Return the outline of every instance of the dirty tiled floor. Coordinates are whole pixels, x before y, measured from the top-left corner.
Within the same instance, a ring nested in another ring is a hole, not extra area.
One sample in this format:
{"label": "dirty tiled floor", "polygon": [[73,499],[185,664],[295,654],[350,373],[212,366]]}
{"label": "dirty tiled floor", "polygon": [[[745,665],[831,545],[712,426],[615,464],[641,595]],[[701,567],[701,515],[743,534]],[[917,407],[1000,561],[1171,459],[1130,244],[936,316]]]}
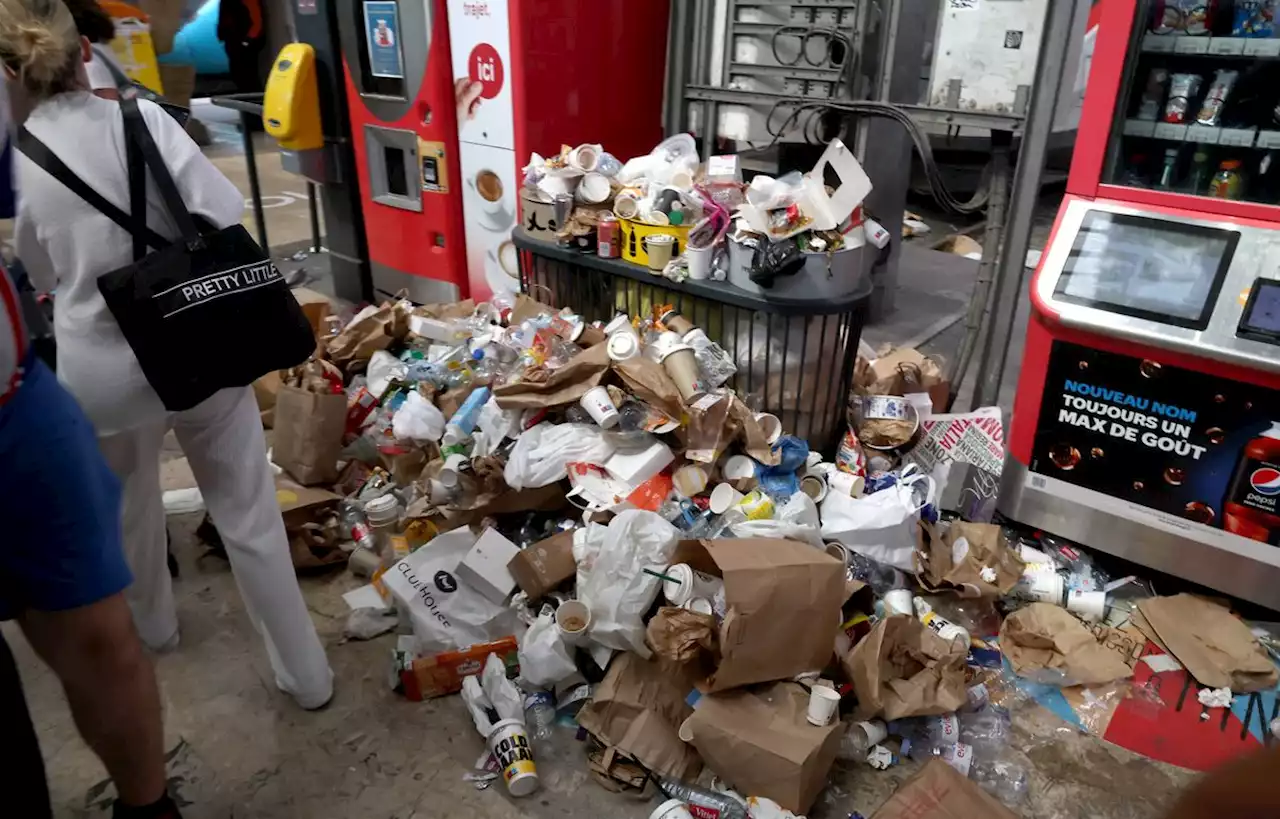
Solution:
{"label": "dirty tiled floor", "polygon": [[[303,581],[303,587],[337,676],[337,695],[329,709],[305,714],[275,690],[260,644],[247,621],[226,564],[217,558],[203,557],[194,537],[195,515],[169,519],[183,575],[177,586],[183,631],[181,648],[157,661],[165,706],[172,783],[191,819],[421,819],[454,815],[489,819],[561,817],[643,819],[655,805],[626,801],[588,781],[581,749],[568,729],[559,730],[552,752],[539,755],[544,791],[517,806],[496,789],[480,792],[462,778],[483,749],[458,697],[413,704],[392,693],[385,682],[390,636],[368,643],[340,643],[345,606],[339,595],[355,583],[342,573]],[[1068,733],[1058,718],[1034,705],[1018,712],[1014,730],[1032,768],[1031,798],[1021,812],[1036,819],[1153,819],[1192,775],[1086,736]],[[101,766],[78,738],[56,681],[11,626],[4,629],[18,656],[46,759],[58,817],[101,817],[108,795]],[[844,819],[852,809],[869,816],[913,769],[909,763],[886,772],[841,768],[811,814],[814,819]]]}

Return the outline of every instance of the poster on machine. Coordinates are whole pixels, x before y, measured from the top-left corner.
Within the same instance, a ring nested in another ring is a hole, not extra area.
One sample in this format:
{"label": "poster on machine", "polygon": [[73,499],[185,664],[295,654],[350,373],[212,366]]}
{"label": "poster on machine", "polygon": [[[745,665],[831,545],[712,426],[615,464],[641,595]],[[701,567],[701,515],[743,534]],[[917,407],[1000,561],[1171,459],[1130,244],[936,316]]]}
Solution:
{"label": "poster on machine", "polygon": [[1055,342],[1050,357],[1028,479],[1033,488],[1045,488],[1044,476],[1089,489],[1199,525],[1280,546],[1280,405],[1273,390],[1176,367],[1063,342]]}
{"label": "poster on machine", "polygon": [[403,80],[404,74],[397,3],[393,0],[364,0],[363,7],[366,37],[366,43],[371,76]]}

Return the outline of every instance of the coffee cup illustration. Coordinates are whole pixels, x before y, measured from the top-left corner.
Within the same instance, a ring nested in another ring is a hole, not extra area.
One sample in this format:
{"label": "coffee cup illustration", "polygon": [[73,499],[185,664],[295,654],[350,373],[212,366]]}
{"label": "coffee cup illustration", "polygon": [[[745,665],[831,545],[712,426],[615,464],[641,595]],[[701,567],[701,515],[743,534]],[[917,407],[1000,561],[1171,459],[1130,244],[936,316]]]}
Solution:
{"label": "coffee cup illustration", "polygon": [[484,211],[490,214],[498,214],[503,208],[503,185],[499,176],[492,170],[485,169],[480,171],[468,181],[470,185],[477,193]]}

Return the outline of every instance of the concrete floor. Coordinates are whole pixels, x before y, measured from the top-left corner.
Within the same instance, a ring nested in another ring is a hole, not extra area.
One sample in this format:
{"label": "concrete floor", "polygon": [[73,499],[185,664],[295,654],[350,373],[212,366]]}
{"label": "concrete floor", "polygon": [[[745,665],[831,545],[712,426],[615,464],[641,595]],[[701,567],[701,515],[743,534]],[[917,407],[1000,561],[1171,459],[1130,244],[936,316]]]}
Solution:
{"label": "concrete floor", "polygon": [[[458,697],[413,704],[393,693],[386,682],[392,636],[369,642],[341,642],[347,608],[340,595],[357,584],[343,572],[300,581],[338,679],[335,701],[324,711],[306,714],[276,690],[261,646],[248,621],[226,563],[206,556],[194,536],[198,515],[169,519],[183,576],[176,584],[183,640],[177,652],[156,658],[163,695],[172,789],[193,819],[260,817],[267,819],[407,819],[452,816],[504,819],[521,816],[642,819],[656,806],[612,795],[588,780],[583,747],[565,727],[537,757],[544,790],[516,804],[496,786],[481,792],[463,778],[484,748]],[[1026,817],[1153,819],[1193,775],[1075,732],[1040,706],[1029,705],[1015,712],[1016,749],[1031,771],[1030,798],[1020,811]],[[100,817],[112,794],[103,769],[77,735],[58,684],[10,624],[3,629],[17,654],[47,765],[58,817]],[[926,349],[947,356],[959,346],[960,326],[947,323],[963,311],[977,265],[916,246],[904,255],[902,310],[867,330],[869,342],[927,342]],[[270,246],[278,258],[310,245],[310,231],[303,181],[282,171],[268,140],[259,135],[256,143]],[[839,766],[810,815],[816,819],[842,819],[854,810],[869,816],[916,767],[909,761],[885,772]],[[208,155],[247,194],[249,190],[235,114],[197,104],[196,113],[210,126],[214,139]],[[168,488],[186,485],[190,477],[175,452],[165,471]],[[293,266],[323,268],[323,258],[295,262]],[[247,200],[245,225],[256,229]],[[926,317],[921,294],[931,299]],[[1006,378],[1006,400],[1014,379]]]}
{"label": "concrete floor", "polygon": [[[458,696],[414,704],[391,692],[386,681],[392,635],[369,642],[341,642],[346,606],[339,595],[357,584],[344,572],[300,581],[338,680],[335,701],[323,712],[305,713],[276,690],[261,646],[248,621],[226,563],[206,556],[193,535],[198,515],[169,518],[182,575],[175,585],[182,628],[181,648],[156,660],[164,704],[171,785],[190,819],[429,819],[454,815],[490,819],[562,817],[644,819],[657,803],[638,803],[607,792],[589,780],[583,748],[564,727],[537,759],[544,789],[533,797],[515,804],[497,786],[481,792],[462,778],[484,749]],[[1031,771],[1030,798],[1020,813],[1041,819],[1154,819],[1192,775],[1076,732],[1038,705],[1015,710],[1016,749]],[[77,736],[58,684],[11,625],[3,633],[13,645],[43,748],[57,817],[100,817],[111,792],[101,765]],[[910,761],[884,772],[841,766],[809,815],[815,819],[842,819],[855,809],[868,817],[916,767]]]}

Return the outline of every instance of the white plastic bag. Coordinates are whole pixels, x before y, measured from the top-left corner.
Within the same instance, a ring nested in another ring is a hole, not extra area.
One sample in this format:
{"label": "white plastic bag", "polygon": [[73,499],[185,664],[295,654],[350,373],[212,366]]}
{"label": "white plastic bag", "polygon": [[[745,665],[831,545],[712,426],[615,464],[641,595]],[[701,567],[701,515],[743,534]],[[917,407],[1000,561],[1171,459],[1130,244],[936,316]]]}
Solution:
{"label": "white plastic bag", "polygon": [[916,473],[903,476],[897,484],[864,497],[856,498],[830,491],[821,506],[821,533],[824,538],[837,541],[856,552],[881,563],[914,573],[913,555],[916,544],[915,532],[920,510],[934,498],[934,484],[932,478]]}
{"label": "white plastic bag", "polygon": [[400,361],[393,355],[383,350],[379,350],[373,353],[366,369],[367,387],[372,395],[376,397],[381,397],[393,379],[403,378],[407,374],[408,365]]}
{"label": "white plastic bag", "polygon": [[489,700],[483,689],[479,678],[473,674],[463,678],[461,696],[464,703],[472,717],[476,729],[482,738],[487,739],[493,728],[493,723],[488,715],[487,710],[492,708],[492,704]]}
{"label": "white plastic bag", "polygon": [[612,454],[614,447],[606,439],[601,429],[594,425],[569,423],[556,425],[544,422],[537,425],[521,434],[513,448],[504,471],[505,482],[513,489],[537,488],[551,484],[567,477],[566,464],[572,462],[601,464]]}
{"label": "white plastic bag", "polygon": [[404,402],[393,416],[392,429],[394,437],[401,441],[440,441],[445,429],[445,418],[436,406],[415,390],[409,392]]}
{"label": "white plastic bag", "polygon": [[523,698],[518,688],[507,677],[506,664],[495,654],[490,653],[487,658],[481,674],[481,685],[486,696],[501,720],[510,719],[524,721]]}
{"label": "white plastic bag", "polygon": [[801,492],[795,492],[783,505],[778,508],[774,519],[750,520],[729,527],[735,536],[741,538],[757,537],[790,539],[806,542],[819,549],[823,549],[824,545],[820,531],[820,519],[818,509],[814,501],[807,495]]}
{"label": "white plastic bag", "polygon": [[585,526],[574,530],[572,551],[576,566],[575,589],[580,589],[584,587],[607,536],[608,528],[604,525],[588,522]]}
{"label": "white plastic bag", "polygon": [[457,566],[475,543],[476,538],[466,526],[440,535],[389,569],[381,578],[395,599],[397,608],[408,612],[421,654],[425,656],[491,641],[512,635],[522,637],[525,627],[511,609],[492,603],[477,591],[459,581],[454,573]]}
{"label": "white plastic bag", "polygon": [[578,671],[554,622],[554,610],[549,606],[544,606],[541,613],[520,642],[518,651],[521,675],[526,682],[540,688],[552,688]]}
{"label": "white plastic bag", "polygon": [[589,607],[591,615],[591,639],[610,648],[634,652],[647,659],[652,653],[645,642],[645,627],[641,618],[658,596],[660,585],[659,577],[643,572],[645,568],[660,572],[669,565],[678,541],[677,529],[656,513],[642,510],[626,510],[609,522],[604,540],[584,581],[578,588],[579,599]]}
{"label": "white plastic bag", "polygon": [[473,435],[475,443],[472,453],[472,458],[486,457],[493,454],[507,437],[514,438],[519,435],[521,410],[503,410],[498,406],[496,398],[491,396],[488,402],[481,408],[477,422],[477,430]]}

